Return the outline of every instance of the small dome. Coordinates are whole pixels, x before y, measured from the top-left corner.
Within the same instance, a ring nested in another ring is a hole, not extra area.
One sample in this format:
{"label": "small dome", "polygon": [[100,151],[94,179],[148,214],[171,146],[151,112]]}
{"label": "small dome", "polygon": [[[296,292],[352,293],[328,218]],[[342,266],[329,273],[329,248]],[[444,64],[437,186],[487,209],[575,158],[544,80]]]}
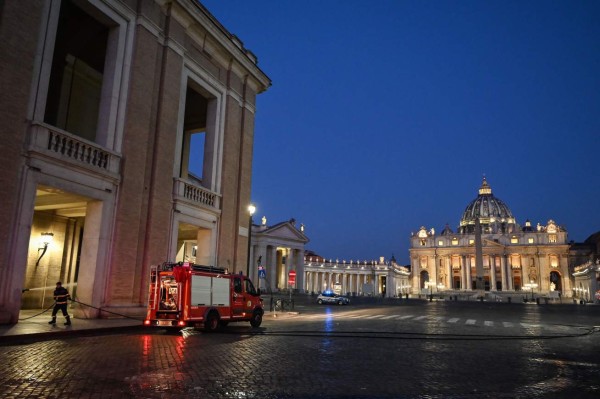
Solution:
{"label": "small dome", "polygon": [[513,233],[516,223],[511,211],[505,203],[492,194],[492,190],[484,175],[482,184],[480,188],[478,197],[471,202],[466,208],[461,218],[459,230],[460,233],[474,233],[476,220],[479,219],[483,233]]}
{"label": "small dome", "polygon": [[452,230],[449,225],[450,224],[446,224],[442,232],[441,233],[442,236],[452,235],[454,234]]}

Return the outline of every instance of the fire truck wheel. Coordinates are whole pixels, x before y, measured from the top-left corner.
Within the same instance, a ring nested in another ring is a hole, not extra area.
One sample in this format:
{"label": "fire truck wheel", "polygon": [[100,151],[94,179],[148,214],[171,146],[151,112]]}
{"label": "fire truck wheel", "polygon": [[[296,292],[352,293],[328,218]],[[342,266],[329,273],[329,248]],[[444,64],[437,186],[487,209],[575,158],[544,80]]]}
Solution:
{"label": "fire truck wheel", "polygon": [[257,328],[261,325],[262,321],[262,313],[259,311],[254,311],[254,312],[250,321],[251,326],[255,328]]}
{"label": "fire truck wheel", "polygon": [[213,332],[217,330],[219,326],[219,320],[218,315],[214,312],[210,312],[212,313],[209,313],[204,324],[204,327],[206,331]]}

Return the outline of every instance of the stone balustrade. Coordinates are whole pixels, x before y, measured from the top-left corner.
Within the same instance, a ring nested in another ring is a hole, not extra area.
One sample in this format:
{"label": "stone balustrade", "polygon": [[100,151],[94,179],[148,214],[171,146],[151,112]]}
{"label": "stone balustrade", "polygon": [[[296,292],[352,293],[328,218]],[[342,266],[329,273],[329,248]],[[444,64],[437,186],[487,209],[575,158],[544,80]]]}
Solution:
{"label": "stone balustrade", "polygon": [[48,157],[77,164],[88,169],[115,177],[119,174],[121,159],[120,155],[108,150],[100,145],[92,142],[57,128],[44,124],[36,124],[32,126],[31,141],[29,147],[30,152],[43,154]]}
{"label": "stone balustrade", "polygon": [[174,180],[174,194],[175,200],[179,200],[184,201],[196,206],[200,205],[201,206],[209,207],[218,209],[219,205],[219,196],[218,194],[198,185],[182,179],[176,178]]}

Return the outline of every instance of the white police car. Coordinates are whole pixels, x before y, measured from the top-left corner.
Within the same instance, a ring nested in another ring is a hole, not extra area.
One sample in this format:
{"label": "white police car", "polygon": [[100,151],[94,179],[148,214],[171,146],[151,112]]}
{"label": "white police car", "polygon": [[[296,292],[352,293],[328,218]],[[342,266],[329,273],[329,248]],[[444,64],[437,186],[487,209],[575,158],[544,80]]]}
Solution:
{"label": "white police car", "polygon": [[317,300],[317,304],[329,304],[348,305],[350,302],[349,298],[336,294],[332,291],[326,291],[318,295]]}

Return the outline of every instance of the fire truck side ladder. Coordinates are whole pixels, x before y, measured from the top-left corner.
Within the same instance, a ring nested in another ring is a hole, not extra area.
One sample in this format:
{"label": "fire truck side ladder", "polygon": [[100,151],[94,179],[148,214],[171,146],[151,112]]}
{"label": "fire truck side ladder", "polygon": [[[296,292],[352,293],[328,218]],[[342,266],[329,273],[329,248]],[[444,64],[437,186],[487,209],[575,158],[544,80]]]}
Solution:
{"label": "fire truck side ladder", "polygon": [[155,304],[157,293],[158,275],[157,266],[151,266],[150,273],[150,288],[148,298],[148,309],[155,309]]}

